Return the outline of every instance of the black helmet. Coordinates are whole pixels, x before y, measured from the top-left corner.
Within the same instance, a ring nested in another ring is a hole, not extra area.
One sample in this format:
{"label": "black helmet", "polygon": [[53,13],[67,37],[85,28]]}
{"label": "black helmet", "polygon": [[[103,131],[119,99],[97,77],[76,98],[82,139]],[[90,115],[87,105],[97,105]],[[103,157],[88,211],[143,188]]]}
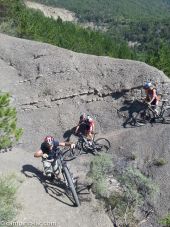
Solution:
{"label": "black helmet", "polygon": [[80,120],[84,120],[86,118],[86,114],[85,113],[81,113],[80,118]]}

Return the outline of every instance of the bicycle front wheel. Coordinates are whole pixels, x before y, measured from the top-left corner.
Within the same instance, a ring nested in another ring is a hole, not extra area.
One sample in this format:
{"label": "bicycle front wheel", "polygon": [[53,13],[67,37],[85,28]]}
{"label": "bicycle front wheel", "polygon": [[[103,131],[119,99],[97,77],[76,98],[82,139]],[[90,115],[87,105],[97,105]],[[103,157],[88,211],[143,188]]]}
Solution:
{"label": "bicycle front wheel", "polygon": [[169,107],[167,108],[166,108],[163,114],[163,123],[168,124],[170,124],[170,107]]}
{"label": "bicycle front wheel", "polygon": [[68,168],[69,167],[65,166],[63,168],[63,172],[67,181],[67,184],[69,188],[71,191],[73,198],[75,202],[75,204],[77,207],[80,206],[79,198],[78,197],[74,184]]}
{"label": "bicycle front wheel", "polygon": [[98,138],[98,139],[94,141],[94,149],[98,152],[108,152],[111,146],[109,140],[108,140],[104,138]]}

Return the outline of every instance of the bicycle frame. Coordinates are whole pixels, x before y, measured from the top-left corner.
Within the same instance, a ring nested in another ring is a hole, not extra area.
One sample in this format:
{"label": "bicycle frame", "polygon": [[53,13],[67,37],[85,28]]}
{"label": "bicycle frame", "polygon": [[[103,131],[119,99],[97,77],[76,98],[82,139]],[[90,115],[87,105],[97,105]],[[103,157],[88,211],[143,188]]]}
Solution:
{"label": "bicycle frame", "polygon": [[54,175],[58,169],[60,173],[62,173],[64,181],[65,181],[67,186],[71,192],[74,200],[76,202],[74,202],[76,206],[79,206],[80,204],[79,200],[75,187],[73,180],[72,174],[71,174],[66,162],[64,159],[64,156],[60,149],[56,154],[52,162],[56,162],[57,160],[58,164],[58,167],[56,171],[54,171]]}
{"label": "bicycle frame", "polygon": [[46,161],[51,163],[53,166],[53,162],[54,164],[57,160],[58,166],[58,168],[56,171],[54,171],[54,173],[58,171],[57,170],[59,169],[60,172],[62,172],[63,166],[67,166],[67,164],[65,160],[64,159],[62,152],[59,150],[59,152],[55,154],[55,156],[52,160],[44,159],[42,160],[46,160]]}
{"label": "bicycle frame", "polygon": [[[157,118],[163,118],[163,114],[165,109],[165,105],[166,101],[162,101],[162,105],[161,105],[159,114],[158,114],[152,109],[152,105],[151,108],[149,105],[148,108]],[[155,106],[154,104],[153,106]]]}
{"label": "bicycle frame", "polygon": [[166,101],[162,101],[162,103],[159,115],[162,117],[163,117],[163,114],[165,109],[165,105]]}

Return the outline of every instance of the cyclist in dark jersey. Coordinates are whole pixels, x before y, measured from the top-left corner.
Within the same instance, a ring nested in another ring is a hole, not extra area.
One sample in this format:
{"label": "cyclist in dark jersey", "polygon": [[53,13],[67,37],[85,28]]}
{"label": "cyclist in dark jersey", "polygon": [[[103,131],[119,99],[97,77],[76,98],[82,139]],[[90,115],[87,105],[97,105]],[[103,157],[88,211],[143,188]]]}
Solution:
{"label": "cyclist in dark jersey", "polygon": [[84,113],[80,115],[80,119],[77,126],[76,125],[75,134],[79,135],[77,134],[82,133],[84,135],[85,134],[86,126],[86,114]]}
{"label": "cyclist in dark jersey", "polygon": [[58,167],[58,164],[57,159],[55,163],[53,161],[56,156],[58,151],[59,151],[59,146],[69,146],[72,148],[76,147],[75,146],[75,144],[68,142],[60,142],[54,139],[54,137],[50,136],[46,136],[42,144],[41,145],[40,149],[34,153],[34,157],[38,158],[41,157],[42,157],[43,161],[43,163],[45,175],[51,178],[51,181],[54,177],[54,175],[53,173],[57,171]]}
{"label": "cyclist in dark jersey", "polygon": [[80,119],[75,131],[76,134],[82,133],[84,135],[89,139],[92,140],[93,138],[92,134],[94,133],[94,121],[88,114],[87,117],[85,113],[84,113],[80,115]]}

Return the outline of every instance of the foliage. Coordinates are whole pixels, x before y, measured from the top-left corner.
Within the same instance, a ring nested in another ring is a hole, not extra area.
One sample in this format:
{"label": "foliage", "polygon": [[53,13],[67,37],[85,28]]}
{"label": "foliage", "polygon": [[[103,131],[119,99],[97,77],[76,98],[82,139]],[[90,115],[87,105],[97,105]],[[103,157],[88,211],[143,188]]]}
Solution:
{"label": "foliage", "polygon": [[41,12],[26,8],[22,0],[0,0],[0,31],[19,37],[48,43],[78,52],[90,54],[107,56],[125,59],[133,59],[145,62],[163,71],[166,75],[170,76],[170,43],[169,39],[170,35],[170,18],[169,13],[170,3],[168,0],[162,1],[158,0],[146,1],[147,0],[134,1],[134,0],[126,2],[122,0],[118,1],[114,0],[101,1],[95,0],[90,1],[88,0],[83,1],[73,0],[37,0],[37,2],[66,8],[72,10],[78,14],[80,21],[92,21],[100,27],[106,28],[107,32],[92,31],[91,29],[86,29],[68,22],[63,22],[60,17],[57,21],[51,18],[45,18]]}
{"label": "foliage", "polygon": [[149,50],[148,53],[148,55],[146,61],[148,63],[155,66],[156,67],[164,71],[164,73],[168,75],[169,77],[170,75],[170,43],[163,42],[165,43],[160,43],[158,50],[151,50],[153,51]]}
{"label": "foliage", "polygon": [[7,21],[3,21],[0,25],[0,32],[5,33],[7,33],[12,36],[17,36],[17,34],[16,30],[13,25],[13,20],[9,20]]}
{"label": "foliage", "polygon": [[118,175],[118,179],[123,189],[123,193],[117,193],[113,192],[113,193],[109,198],[105,198],[106,205],[111,208],[112,212],[112,215],[114,212],[114,216],[117,221],[121,226],[124,224],[131,226],[136,226],[136,224],[137,220],[135,218],[133,214],[134,214],[135,210],[141,208],[144,204],[145,200],[151,196],[156,192],[157,192],[157,187],[152,183],[151,179],[148,178],[141,173],[140,170],[130,167],[125,169],[122,173]]}
{"label": "foliage", "polygon": [[94,191],[98,197],[103,199],[108,210],[110,210],[113,216],[110,218],[114,219],[114,223],[118,223],[119,224],[114,226],[122,226],[126,225],[133,226],[137,226],[138,221],[134,216],[134,212],[139,209],[143,207],[145,201],[155,194],[158,190],[151,180],[151,179],[142,174],[140,170],[130,167],[126,168],[120,173],[116,172],[116,176],[119,182],[122,189],[114,191],[108,195],[107,190],[108,190],[107,186],[108,186],[106,181],[108,173],[113,172],[113,166],[111,158],[106,154],[102,154],[102,155],[94,158],[90,166],[90,170],[89,175],[92,178],[94,186]]}
{"label": "foliage", "polygon": [[[91,21],[100,27],[106,28],[107,32],[117,43],[125,41],[130,42],[135,46],[132,48],[134,51],[133,57],[137,60],[143,61],[158,68],[159,69],[169,76],[170,76],[170,44],[169,40],[170,34],[170,16],[169,12],[170,6],[170,1],[153,0],[149,1],[145,0],[133,1],[127,1],[119,0],[121,1],[111,0],[102,1],[94,0],[87,0],[83,1],[73,0],[35,0],[38,2],[49,5],[66,8],[75,12],[81,22]],[[123,48],[122,46],[123,54],[120,49],[119,58],[128,58],[132,58],[127,55],[125,57]]]}
{"label": "foliage", "polygon": [[154,165],[158,166],[162,166],[168,163],[168,161],[162,158],[158,159],[155,159],[153,162]]}
{"label": "foliage", "polygon": [[95,156],[92,162],[91,161],[89,176],[90,177],[92,178],[94,186],[94,191],[95,189],[96,194],[98,197],[102,197],[102,196],[106,195],[107,191],[106,177],[108,172],[112,169],[113,165],[111,158],[109,154],[102,153],[100,156]]}
{"label": "foliage", "polygon": [[[16,192],[18,187],[16,179],[16,176],[13,174],[6,176],[0,176],[0,223],[3,222],[7,222],[12,220],[15,217],[17,208],[16,201]],[[0,226],[4,227],[3,223],[2,225],[0,224]]]}
{"label": "foliage", "polygon": [[16,109],[11,107],[10,106],[10,96],[8,93],[4,93],[0,92],[0,149],[11,147],[14,142],[18,141],[22,134],[22,130],[21,128],[17,128],[16,123],[17,120],[16,115]]}
{"label": "foliage", "polygon": [[157,190],[156,186],[152,183],[151,179],[147,178],[146,176],[142,174],[140,170],[133,168],[129,167],[131,168],[127,168],[124,172],[119,178],[120,181],[122,185],[125,185],[125,191],[130,195],[129,200],[131,196],[132,197],[132,201],[137,200],[135,201],[139,201],[140,204],[140,199],[141,197],[145,197],[147,193],[148,194],[151,195],[152,193],[157,191]]}
{"label": "foliage", "polygon": [[76,0],[34,0],[37,2],[58,7],[62,7],[75,12],[80,20],[82,21],[105,22],[116,20],[134,19],[138,19],[140,20],[146,18],[162,18],[169,17],[169,13],[170,3],[168,0],[163,1],[159,0],[149,0],[151,1],[143,0],[139,0],[137,1],[133,0],[129,1],[119,0],[120,1],[114,0],[104,0],[106,1],[98,0],[86,0],[82,1]]}
{"label": "foliage", "polygon": [[160,224],[161,224],[165,227],[170,227],[170,213],[165,216],[165,217],[160,220]]}
{"label": "foliage", "polygon": [[40,11],[36,11],[31,9],[27,9],[19,0],[14,0],[12,5],[8,5],[10,9],[8,13],[13,20],[13,25],[15,25],[15,29],[18,37],[26,38],[48,43],[55,45],[78,52],[99,55],[105,55],[113,57],[122,58],[133,58],[133,51],[130,50],[125,42],[121,42],[117,43],[115,39],[112,38],[106,34],[88,29],[85,29],[77,25],[75,25],[69,22],[62,22],[61,18],[56,21],[52,18],[46,18]]}
{"label": "foliage", "polygon": [[128,41],[126,42],[130,42],[134,45],[132,47],[136,53],[136,59],[139,60],[144,61],[149,64],[154,66],[164,71],[164,73],[170,76],[170,38],[169,40],[170,34],[170,19],[165,19],[159,20],[157,18],[150,20],[134,21],[118,22],[112,22],[109,27],[108,32],[111,36],[116,37],[114,36],[121,37],[119,38]]}

